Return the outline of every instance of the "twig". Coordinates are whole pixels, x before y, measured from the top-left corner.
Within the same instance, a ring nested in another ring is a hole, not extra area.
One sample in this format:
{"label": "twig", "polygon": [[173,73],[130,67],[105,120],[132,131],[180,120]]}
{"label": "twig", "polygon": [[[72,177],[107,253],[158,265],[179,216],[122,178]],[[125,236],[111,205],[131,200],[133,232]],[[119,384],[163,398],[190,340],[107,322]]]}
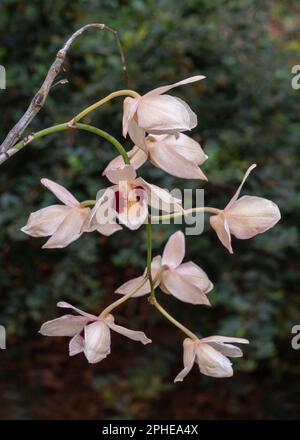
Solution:
{"label": "twig", "polygon": [[28,108],[22,117],[10,131],[3,142],[0,147],[0,154],[5,155],[8,150],[14,146],[16,142],[20,139],[22,134],[44,105],[47,97],[54,81],[61,69],[66,57],[67,53],[75,39],[88,29],[95,28],[103,30],[107,30],[113,34],[120,54],[123,69],[126,79],[128,85],[128,72],[125,57],[117,31],[104,24],[96,23],[92,23],[84,26],[71,35],[63,47],[57,53],[56,58],[51,66],[41,87],[32,100]]}

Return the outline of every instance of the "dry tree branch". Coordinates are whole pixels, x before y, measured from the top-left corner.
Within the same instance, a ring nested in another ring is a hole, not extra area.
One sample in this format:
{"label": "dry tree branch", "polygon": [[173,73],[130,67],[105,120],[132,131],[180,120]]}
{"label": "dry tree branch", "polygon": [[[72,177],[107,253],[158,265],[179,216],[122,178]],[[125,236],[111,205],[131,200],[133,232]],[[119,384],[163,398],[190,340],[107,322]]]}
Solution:
{"label": "dry tree branch", "polygon": [[[44,105],[47,97],[54,81],[58,74],[65,60],[67,53],[75,39],[88,29],[95,28],[102,30],[107,30],[112,33],[115,39],[119,52],[121,58],[122,66],[126,79],[127,84],[128,82],[128,72],[125,57],[117,31],[116,31],[105,24],[93,23],[84,26],[71,35],[62,48],[57,53],[56,58],[51,66],[41,87],[35,95],[25,113],[7,135],[0,147],[0,153],[5,155],[8,150],[13,147],[20,138],[24,131],[39,112]],[[8,154],[6,158],[10,158]]]}

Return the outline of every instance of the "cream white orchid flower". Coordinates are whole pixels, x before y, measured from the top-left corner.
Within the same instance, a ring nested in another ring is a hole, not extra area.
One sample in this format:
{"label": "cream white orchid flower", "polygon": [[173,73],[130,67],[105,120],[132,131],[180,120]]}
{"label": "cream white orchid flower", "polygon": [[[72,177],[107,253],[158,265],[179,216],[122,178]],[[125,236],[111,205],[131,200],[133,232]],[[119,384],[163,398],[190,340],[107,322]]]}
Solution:
{"label": "cream white orchid flower", "polygon": [[[200,304],[211,305],[206,295],[212,290],[213,285],[203,270],[192,261],[181,264],[185,254],[185,235],[180,231],[176,231],[169,239],[164,249],[162,257],[158,256],[153,259],[151,269],[151,273],[152,277],[155,281],[155,287],[159,286],[164,293],[172,295],[182,301],[193,304]],[[140,285],[145,276],[146,270],[144,275],[131,280],[119,287],[115,292],[124,295],[133,290]],[[143,287],[136,292],[134,296],[136,297],[148,294],[150,290],[149,280]]]}
{"label": "cream white orchid flower", "polygon": [[239,198],[241,190],[250,172],[256,167],[255,163],[248,168],[240,185],[233,197],[224,209],[218,214],[210,217],[210,224],[216,232],[223,245],[228,249],[230,253],[233,253],[231,242],[231,234],[240,239],[248,239],[264,232],[273,227],[281,218],[280,212],[278,206],[273,202],[264,198],[253,196],[244,196]]}
{"label": "cream white orchid flower", "polygon": [[[64,187],[48,179],[41,179],[41,183],[55,195],[64,205],[52,205],[30,214],[27,224],[21,230],[25,233],[34,237],[44,237],[51,236],[49,240],[43,245],[43,248],[62,248],[67,246],[71,243],[79,238],[83,234],[82,227],[90,211],[90,208],[81,206],[80,202]],[[115,222],[114,223],[99,225],[94,222],[89,225],[88,233],[96,230],[102,234],[108,236],[123,228]]]}
{"label": "cream white orchid flower", "polygon": [[130,229],[134,230],[140,227],[144,222],[148,215],[148,204],[156,209],[161,209],[169,212],[172,210],[179,211],[183,211],[180,200],[171,196],[168,192],[155,185],[147,183],[143,178],[137,176],[133,166],[129,165],[125,165],[121,168],[107,170],[106,177],[115,185],[99,193],[96,204],[89,215],[87,221],[87,225],[92,222],[96,222],[100,224],[107,215],[111,217],[111,213],[123,224]]}
{"label": "cream white orchid flower", "polygon": [[243,355],[242,351],[232,343],[248,344],[250,342],[246,339],[221,336],[212,336],[195,340],[186,337],[183,343],[183,358],[184,368],[175,378],[174,382],[181,382],[191,370],[195,362],[198,365],[201,373],[205,375],[217,378],[227,377],[231,377],[233,373],[232,365],[228,357],[242,357]]}
{"label": "cream white orchid flower", "polygon": [[159,87],[149,92],[142,96],[135,98],[127,97],[124,101],[123,124],[123,134],[126,138],[128,131],[131,137],[134,131],[135,137],[139,134],[142,138],[145,132],[155,134],[177,133],[190,130],[197,125],[197,116],[184,101],[176,97],[164,94],[168,91],[176,87],[202,80],[206,76],[197,75],[173,84]]}
{"label": "cream white orchid flower", "polygon": [[113,315],[110,314],[102,318],[85,312],[77,308],[66,302],[59,302],[57,306],[63,308],[71,308],[77,312],[80,316],[70,315],[64,315],[59,318],[49,321],[43,324],[39,332],[45,336],[68,336],[72,338],[69,344],[69,355],[72,356],[82,352],[84,353],[89,363],[95,363],[99,362],[108,356],[111,351],[111,338],[110,331],[112,330],[125,336],[133,340],[141,342],[143,344],[147,344],[152,342],[142,331],[134,331],[115,324]]}
{"label": "cream white orchid flower", "polygon": [[[208,157],[204,152],[198,142],[184,134],[180,133],[177,135],[151,135],[144,139],[142,145],[138,139],[133,139],[136,144],[132,150],[128,153],[130,160],[132,166],[136,169],[143,165],[147,158],[155,165],[171,175],[182,178],[191,179],[200,179],[207,180],[207,178],[199,167],[206,161]],[[122,156],[118,156],[109,163],[103,173],[104,176],[110,170],[117,169],[125,165]]]}

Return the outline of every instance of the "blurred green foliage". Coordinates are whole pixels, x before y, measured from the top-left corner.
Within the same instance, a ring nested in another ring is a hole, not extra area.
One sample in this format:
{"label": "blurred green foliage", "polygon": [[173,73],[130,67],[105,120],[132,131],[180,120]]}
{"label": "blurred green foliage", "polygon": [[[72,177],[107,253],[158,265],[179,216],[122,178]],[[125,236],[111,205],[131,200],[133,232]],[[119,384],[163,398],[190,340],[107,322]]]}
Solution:
{"label": "blurred green foliage", "polygon": [[[300,153],[299,92],[291,88],[291,67],[300,61],[299,25],[300,11],[298,2],[290,1],[288,6],[279,1],[264,2],[252,0],[164,0],[154,1],[80,0],[24,1],[2,0],[0,4],[0,63],[7,69],[7,90],[0,91],[1,119],[0,134],[2,138],[20,117],[43,79],[57,51],[72,32],[88,22],[104,22],[119,31],[128,62],[131,87],[141,92],[200,73],[208,76],[204,82],[176,89],[176,94],[187,100],[198,116],[199,125],[192,135],[200,141],[209,157],[203,168],[210,181],[204,184],[206,204],[223,207],[234,192],[249,164],[256,162],[258,166],[247,182],[244,192],[272,199],[279,205],[283,219],[274,229],[249,241],[234,241],[234,256],[229,256],[207,224],[203,235],[187,237],[187,256],[205,269],[216,286],[210,296],[214,307],[210,309],[181,304],[173,298],[161,297],[163,302],[178,318],[203,335],[222,334],[249,338],[252,344],[245,349],[245,358],[235,363],[237,372],[233,379],[221,381],[200,377],[195,370],[180,387],[172,385],[172,378],[181,367],[181,335],[151,309],[143,299],[126,305],[118,310],[119,319],[133,328],[142,329],[155,341],[153,347],[144,349],[118,339],[111,358],[93,368],[80,359],[67,360],[67,351],[61,352],[64,359],[63,374],[80,368],[72,387],[81,379],[80,371],[85,371],[85,382],[103,409],[98,417],[137,418],[142,417],[199,418],[212,417],[296,418],[299,410],[299,354],[291,349],[291,327],[300,322],[299,267],[299,183]],[[30,212],[52,203],[54,199],[39,183],[40,177],[47,177],[66,185],[80,199],[88,199],[107,184],[100,171],[115,154],[110,145],[87,133],[72,132],[50,136],[31,145],[0,167],[0,230],[1,252],[0,278],[1,324],[8,326],[8,348],[2,358],[33,370],[20,388],[11,371],[2,371],[8,388],[19,396],[8,417],[31,418],[35,414],[26,403],[30,389],[26,381],[40,374],[36,343],[42,353],[56,350],[56,343],[42,338],[36,333],[42,322],[57,316],[56,301],[62,299],[94,312],[114,299],[113,290],[126,280],[141,273],[145,264],[146,250],[144,229],[135,233],[125,230],[108,239],[96,234],[86,235],[65,250],[40,250],[43,240],[30,238],[19,232]],[[94,101],[125,85],[118,54],[112,36],[106,32],[90,30],[74,43],[59,79],[68,78],[69,84],[55,86],[48,97],[46,105],[30,127],[29,132],[65,121]],[[109,104],[91,115],[92,124],[111,132],[121,140],[121,100]],[[181,181],[145,164],[142,170],[147,179],[166,187],[196,187],[200,183]],[[154,253],[161,252],[164,243],[176,226],[160,226],[154,228]],[[52,399],[39,380],[34,392],[38,399]],[[89,418],[88,404],[79,415]],[[45,417],[53,418],[51,407]]]}

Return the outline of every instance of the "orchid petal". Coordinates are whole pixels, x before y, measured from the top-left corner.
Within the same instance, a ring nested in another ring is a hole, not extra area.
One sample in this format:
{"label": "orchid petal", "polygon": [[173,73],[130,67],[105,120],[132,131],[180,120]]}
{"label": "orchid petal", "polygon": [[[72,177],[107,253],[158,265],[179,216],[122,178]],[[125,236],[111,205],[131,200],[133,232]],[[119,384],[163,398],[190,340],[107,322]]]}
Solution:
{"label": "orchid petal", "polygon": [[49,179],[44,178],[40,180],[43,186],[44,186],[49,190],[61,201],[66,205],[70,207],[75,207],[79,205],[79,202],[66,188],[59,184]]}
{"label": "orchid petal", "polygon": [[173,270],[167,270],[162,273],[162,280],[163,284],[171,294],[175,297],[180,300],[188,303],[200,305],[202,304],[207,305],[211,305],[206,295],[201,292],[201,290],[186,280],[186,278],[181,276],[176,269]]}
{"label": "orchid petal", "polygon": [[134,230],[138,229],[144,223],[148,216],[148,209],[147,200],[141,200],[143,201],[133,203],[130,207],[130,200],[126,200],[128,205],[126,209],[118,213],[118,218],[120,223],[128,227],[129,229]]}
{"label": "orchid petal", "polygon": [[186,103],[178,98],[168,95],[159,95],[157,96],[151,96],[143,97],[140,101],[137,109],[138,125],[147,132],[155,134],[166,133],[176,133],[182,131],[190,130],[197,125],[197,116]]}
{"label": "orchid petal", "polygon": [[79,334],[77,334],[70,340],[69,345],[69,356],[73,356],[80,353],[84,351],[84,338]]}
{"label": "orchid petal", "polygon": [[112,322],[112,320],[107,320],[104,322],[106,322],[110,329],[125,336],[130,339],[140,342],[145,345],[152,342],[152,340],[146,337],[145,333],[144,332],[131,330],[121,326],[117,325]]}
{"label": "orchid petal", "polygon": [[150,153],[150,158],[153,164],[158,167],[170,174],[177,177],[189,179],[198,179],[207,180],[207,177],[205,175],[197,165],[196,163],[185,158],[183,154],[178,154],[178,152],[169,145],[162,143],[156,143],[151,146]]}
{"label": "orchid petal", "polygon": [[121,168],[115,169],[110,169],[106,171],[106,176],[112,183],[117,184],[120,182],[130,182],[134,181],[136,177],[136,173],[134,167],[131,165],[125,165]]}
{"label": "orchid petal", "polygon": [[52,205],[31,213],[25,226],[20,230],[23,232],[31,236],[36,237],[40,237],[49,236],[55,233],[60,224],[62,223],[70,211],[71,208],[69,206],[61,205]]}
{"label": "orchid petal", "polygon": [[157,88],[152,90],[143,96],[143,97],[148,96],[155,96],[160,95],[170,90],[179,86],[192,83],[206,78],[205,76],[201,75],[197,75],[172,84],[171,85],[161,86]]}
{"label": "orchid petal", "polygon": [[216,232],[218,237],[222,243],[228,250],[232,255],[233,252],[231,242],[231,237],[228,223],[225,215],[223,210],[221,214],[211,216],[209,220],[212,227]]}
{"label": "orchid petal", "polygon": [[213,284],[209,279],[207,275],[199,266],[194,263],[190,261],[182,264],[176,269],[176,272],[180,274],[181,276],[186,278],[189,282],[198,288],[204,293],[206,294],[213,289]]}
{"label": "orchid petal", "polygon": [[69,213],[61,224],[55,232],[50,238],[43,246],[43,248],[62,248],[67,246],[71,243],[79,238],[82,234],[82,227],[90,210],[87,208],[72,208]]}
{"label": "orchid petal", "polygon": [[42,335],[47,336],[73,336],[78,333],[82,330],[89,320],[89,318],[81,316],[67,315],[63,316],[50,321],[45,322],[41,327],[39,331]]}
{"label": "orchid petal", "polygon": [[196,353],[195,348],[195,342],[188,338],[186,338],[183,343],[183,359],[184,367],[176,377],[173,382],[182,382],[183,380],[186,376],[191,370],[194,364],[195,360]]}
{"label": "orchid petal", "polygon": [[146,153],[147,153],[147,149],[145,135],[145,130],[138,125],[134,119],[131,119],[128,125],[128,133],[130,137],[134,144]]}
{"label": "orchid petal", "polygon": [[178,231],[171,235],[166,244],[163,252],[162,259],[162,264],[167,266],[171,268],[175,268],[180,265],[185,255],[185,237],[182,231]]}
{"label": "orchid petal", "polygon": [[230,337],[224,336],[214,335],[212,336],[206,337],[201,339],[201,341],[208,343],[212,342],[221,343],[234,343],[249,344],[249,340],[242,338]]}
{"label": "orchid petal", "polygon": [[126,138],[128,131],[128,127],[130,122],[133,118],[136,112],[139,101],[140,100],[136,99],[130,97],[126,97],[124,100],[123,105],[123,119],[122,123],[123,127],[123,136]]}
{"label": "orchid petal", "polygon": [[[147,158],[147,154],[142,150],[139,147],[135,146],[134,148],[127,153],[130,160],[130,163],[132,167],[136,170],[139,168],[146,162]],[[110,162],[105,169],[102,174],[102,175],[106,176],[107,171],[116,169],[123,168],[125,165],[123,157],[119,155]]]}
{"label": "orchid petal", "polygon": [[110,330],[106,323],[103,321],[98,320],[98,321],[88,325],[84,326],[84,353],[89,363],[95,363],[99,362],[105,358],[110,354],[111,343]]}
{"label": "orchid petal", "polygon": [[156,209],[161,209],[170,212],[171,208],[175,211],[183,211],[181,204],[181,200],[178,199],[172,196],[168,191],[164,190],[156,185],[150,184],[143,179],[144,178],[139,177],[139,178],[135,180],[136,183],[141,185],[146,191],[148,196],[148,204]]}
{"label": "orchid petal", "polygon": [[253,169],[256,168],[257,165],[256,164],[252,164],[246,171],[241,183],[236,192],[232,198],[227,205],[225,209],[229,209],[232,205],[238,198],[240,194],[242,188],[246,180]]}
{"label": "orchid petal", "polygon": [[196,352],[196,361],[199,367],[201,373],[209,376],[218,378],[221,377],[231,377],[233,374],[233,370],[230,362],[228,358],[208,344],[206,343],[202,343],[197,345]]}
{"label": "orchid petal", "polygon": [[273,227],[280,219],[281,217],[279,209],[277,205],[271,201],[260,197],[252,196],[243,196],[231,205],[227,212],[228,223],[231,232],[237,239],[246,239],[251,238],[258,234],[262,233]]}
{"label": "orchid petal", "polygon": [[61,301],[57,303],[57,307],[64,308],[69,308],[75,311],[79,314],[93,321],[98,319],[96,316],[83,311],[82,310],[77,308],[69,303],[64,301]]}

